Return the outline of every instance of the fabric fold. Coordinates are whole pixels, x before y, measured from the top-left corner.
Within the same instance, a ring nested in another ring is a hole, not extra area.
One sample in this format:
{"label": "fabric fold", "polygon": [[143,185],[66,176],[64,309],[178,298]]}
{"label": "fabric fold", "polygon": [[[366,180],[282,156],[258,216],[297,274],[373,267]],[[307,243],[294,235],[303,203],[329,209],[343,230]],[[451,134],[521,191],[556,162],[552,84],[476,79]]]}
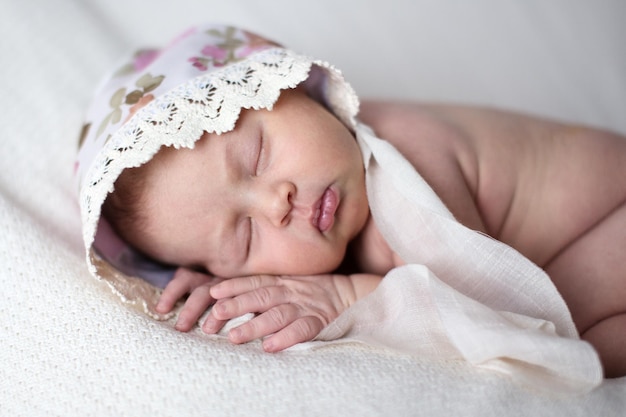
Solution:
{"label": "fabric fold", "polygon": [[457,221],[422,177],[392,145],[376,137],[368,126],[358,125],[356,132],[365,163],[368,194],[373,217],[386,240],[408,265],[389,271],[376,291],[358,302],[319,334],[317,340],[328,340],[343,337],[384,346],[404,352],[438,358],[462,358],[475,365],[504,373],[521,382],[556,392],[588,392],[602,382],[602,369],[598,356],[590,344],[580,339],[566,304],[544,271],[512,248],[494,239],[466,228]]}

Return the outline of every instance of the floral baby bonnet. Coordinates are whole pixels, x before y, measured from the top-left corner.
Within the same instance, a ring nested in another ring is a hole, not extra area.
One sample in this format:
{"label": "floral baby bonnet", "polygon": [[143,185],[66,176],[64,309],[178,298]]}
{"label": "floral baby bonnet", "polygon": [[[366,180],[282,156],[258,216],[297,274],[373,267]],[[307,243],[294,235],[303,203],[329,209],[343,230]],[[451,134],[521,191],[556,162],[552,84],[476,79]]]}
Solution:
{"label": "floral baby bonnet", "polygon": [[90,271],[96,278],[104,280],[121,299],[157,319],[167,319],[154,310],[161,289],[171,278],[173,271],[144,257],[120,239],[100,214],[105,199],[114,189],[114,183],[124,169],[140,166],[150,160],[162,146],[192,148],[204,131],[222,133],[232,130],[242,109],[271,109],[283,89],[293,88],[303,82],[310,95],[325,105],[347,126],[353,128],[359,100],[339,71],[328,64],[294,52],[255,34],[233,27],[214,25],[192,27],[163,48],[140,50],[133,55],[131,60],[108,77],[98,90],[88,111],[81,135],[75,170],[79,186],[79,199],[87,263]]}

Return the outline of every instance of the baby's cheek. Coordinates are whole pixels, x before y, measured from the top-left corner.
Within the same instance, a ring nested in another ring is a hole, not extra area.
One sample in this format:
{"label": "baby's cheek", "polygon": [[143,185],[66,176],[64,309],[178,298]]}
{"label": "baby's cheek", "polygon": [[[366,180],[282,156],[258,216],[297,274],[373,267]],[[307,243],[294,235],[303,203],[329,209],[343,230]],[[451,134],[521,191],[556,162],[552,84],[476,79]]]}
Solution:
{"label": "baby's cheek", "polygon": [[263,250],[255,260],[254,265],[249,266],[255,270],[247,274],[292,275],[311,275],[331,273],[337,270],[343,262],[347,247],[347,243],[336,239],[320,238],[319,236],[313,239],[308,236],[304,238],[298,238],[284,239],[280,241],[275,240],[270,245],[266,239]]}
{"label": "baby's cheek", "polygon": [[335,245],[327,247],[320,251],[316,252],[308,252],[302,266],[307,269],[301,272],[302,275],[311,274],[324,274],[336,271],[342,264],[345,257],[347,246],[346,244],[335,244]]}

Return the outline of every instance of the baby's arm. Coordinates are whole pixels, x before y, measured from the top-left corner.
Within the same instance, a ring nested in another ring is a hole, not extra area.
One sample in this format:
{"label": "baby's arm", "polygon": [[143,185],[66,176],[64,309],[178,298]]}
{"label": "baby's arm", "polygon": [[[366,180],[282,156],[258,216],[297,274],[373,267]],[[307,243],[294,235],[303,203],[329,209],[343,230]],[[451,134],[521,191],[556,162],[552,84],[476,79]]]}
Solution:
{"label": "baby's arm", "polygon": [[207,333],[215,333],[221,329],[225,321],[249,313],[259,313],[256,317],[230,331],[228,337],[232,343],[244,343],[264,336],[263,349],[269,352],[280,351],[298,343],[311,340],[327,325],[355,302],[375,289],[382,278],[378,275],[366,274],[344,275],[328,274],[311,276],[275,276],[265,275],[228,279],[210,288],[210,294],[217,302],[201,328]]}

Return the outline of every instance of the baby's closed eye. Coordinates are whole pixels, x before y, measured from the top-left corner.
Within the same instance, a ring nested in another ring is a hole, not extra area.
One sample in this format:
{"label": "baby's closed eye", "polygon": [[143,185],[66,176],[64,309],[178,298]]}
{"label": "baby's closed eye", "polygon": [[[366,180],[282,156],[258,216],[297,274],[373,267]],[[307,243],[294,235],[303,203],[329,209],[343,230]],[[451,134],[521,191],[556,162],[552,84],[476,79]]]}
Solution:
{"label": "baby's closed eye", "polygon": [[252,243],[254,226],[253,228],[253,221],[252,217],[248,217],[248,228],[246,242],[246,252],[245,259],[248,259],[250,256]]}
{"label": "baby's closed eye", "polygon": [[254,169],[254,175],[256,176],[260,175],[267,166],[267,142],[264,136],[262,131],[258,136],[258,140],[256,152],[256,159]]}

